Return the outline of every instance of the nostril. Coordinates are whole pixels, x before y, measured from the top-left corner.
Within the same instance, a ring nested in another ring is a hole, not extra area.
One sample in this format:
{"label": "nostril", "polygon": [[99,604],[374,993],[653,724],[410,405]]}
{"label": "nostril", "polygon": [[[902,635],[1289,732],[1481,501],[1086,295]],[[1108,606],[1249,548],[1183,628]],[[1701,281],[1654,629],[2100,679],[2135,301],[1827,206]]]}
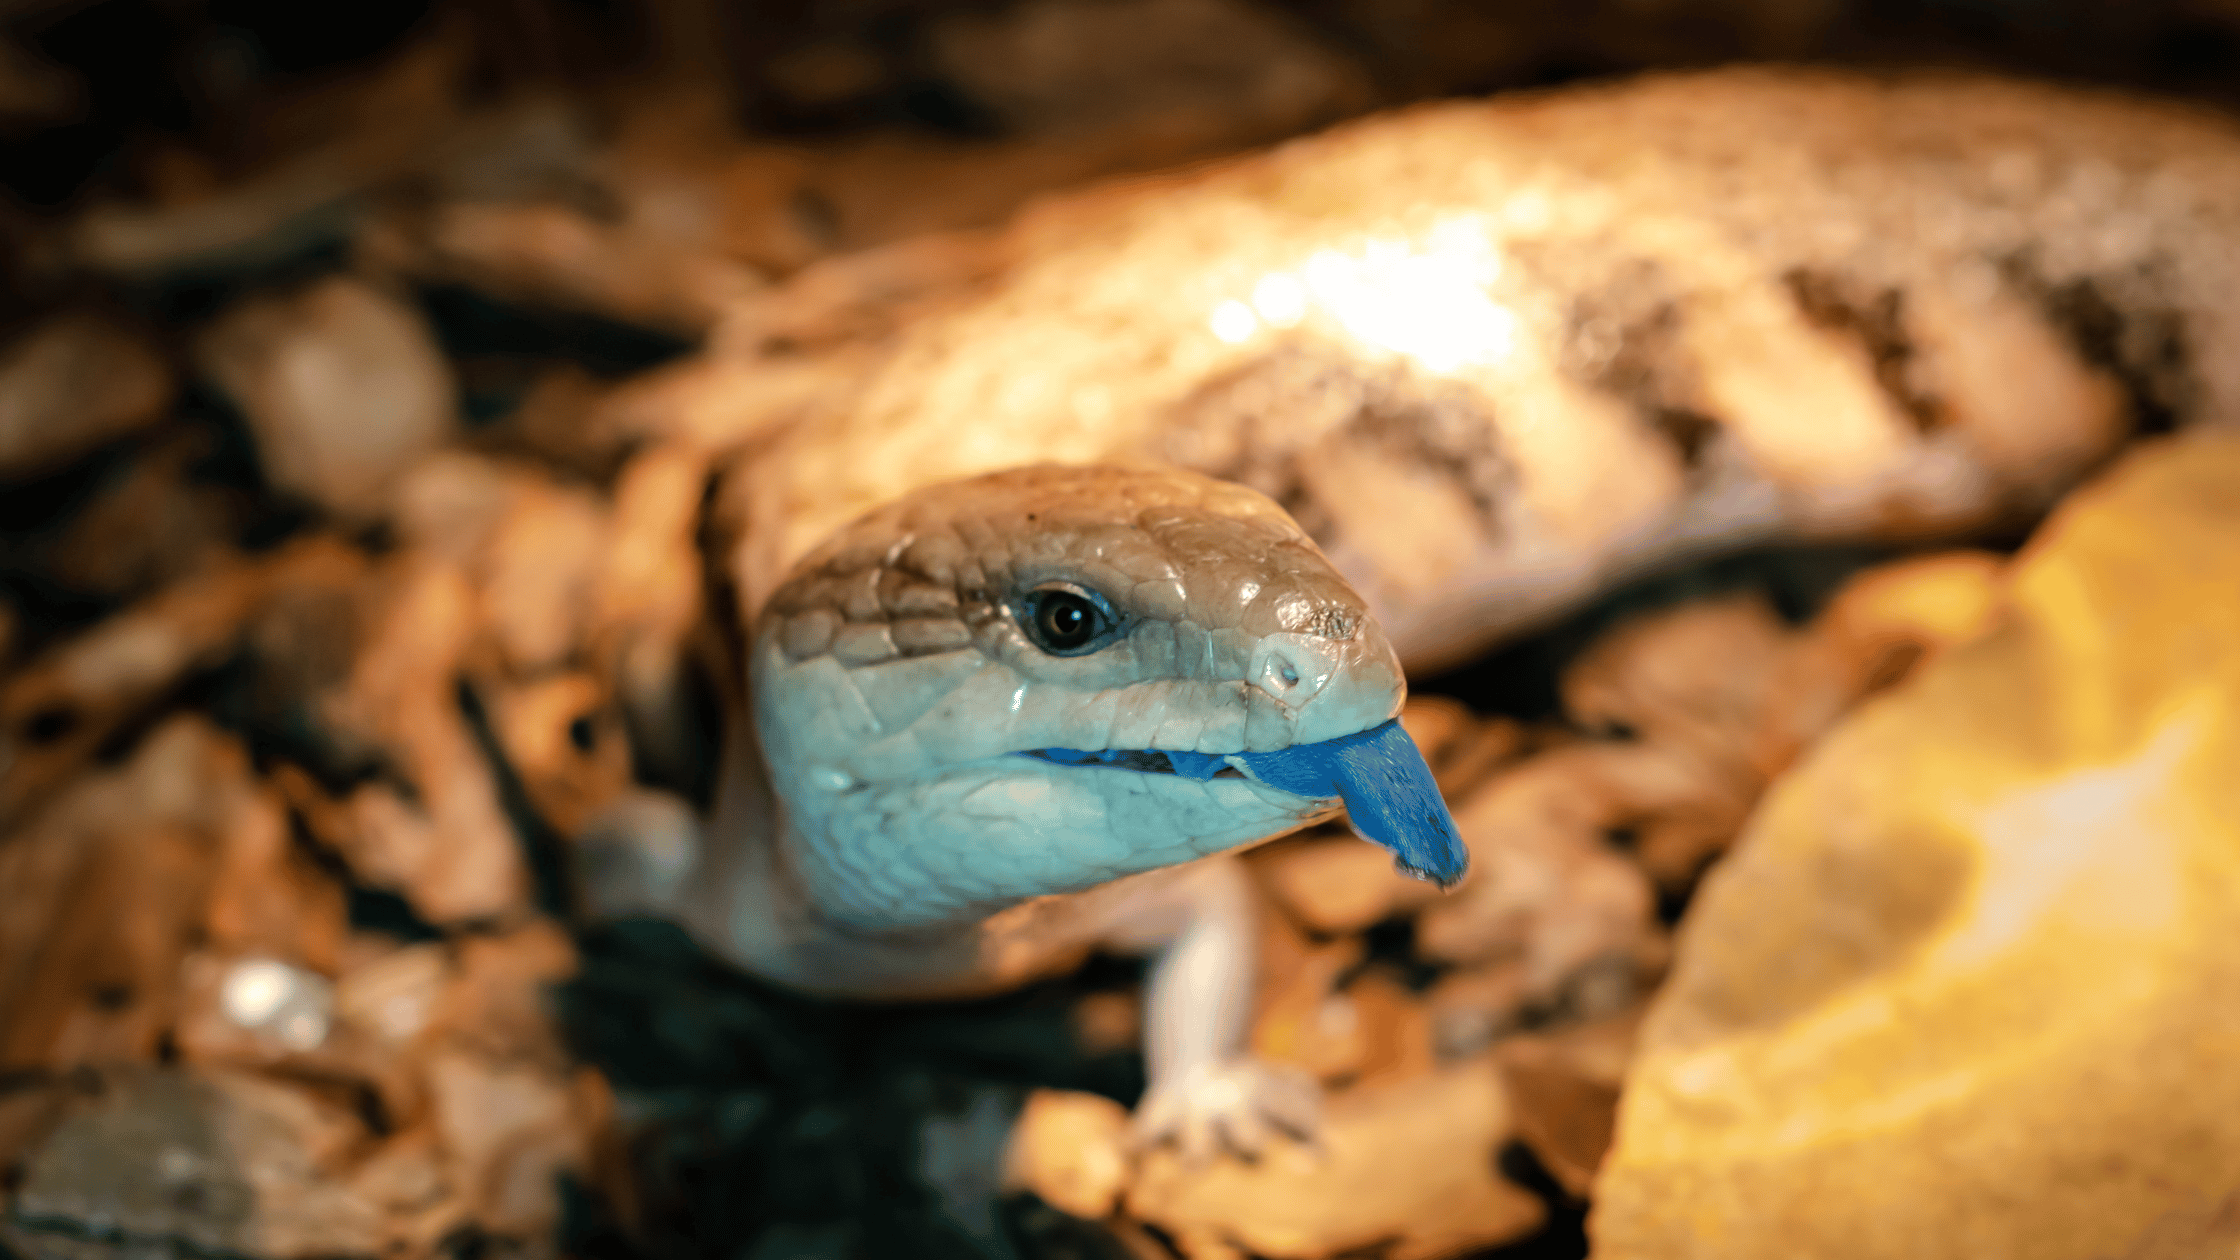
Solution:
{"label": "nostril", "polygon": [[1263,691],[1291,706],[1304,704],[1322,689],[1336,670],[1336,662],[1329,653],[1295,635],[1277,634],[1264,639],[1254,655],[1249,676]]}

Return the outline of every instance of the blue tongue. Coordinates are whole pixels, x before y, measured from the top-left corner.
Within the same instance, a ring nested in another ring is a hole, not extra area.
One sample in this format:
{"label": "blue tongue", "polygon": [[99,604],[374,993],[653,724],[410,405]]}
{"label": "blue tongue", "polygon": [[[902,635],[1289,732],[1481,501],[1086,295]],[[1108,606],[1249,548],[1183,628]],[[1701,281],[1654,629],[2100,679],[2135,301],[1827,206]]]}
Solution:
{"label": "blue tongue", "polygon": [[1468,854],[1425,760],[1396,718],[1365,732],[1269,753],[1246,753],[1236,756],[1260,782],[1301,796],[1342,798],[1357,832],[1394,853],[1398,867],[1410,874],[1451,888],[1467,870]]}

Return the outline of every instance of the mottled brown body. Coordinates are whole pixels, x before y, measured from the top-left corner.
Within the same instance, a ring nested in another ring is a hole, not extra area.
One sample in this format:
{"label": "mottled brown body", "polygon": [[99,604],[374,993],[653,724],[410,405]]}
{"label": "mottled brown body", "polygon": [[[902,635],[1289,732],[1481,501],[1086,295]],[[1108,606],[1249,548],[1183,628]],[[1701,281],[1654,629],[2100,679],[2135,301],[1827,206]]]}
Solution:
{"label": "mottled brown body", "polygon": [[1416,666],[1453,660],[1630,574],[1702,550],[1780,539],[1920,539],[2028,520],[2133,433],[2230,418],[2240,391],[2240,134],[2222,118],[2110,95],[1960,77],[1879,79],[1805,71],[1734,70],[1419,109],[1374,119],[1208,171],[1078,194],[1034,210],[995,242],[996,271],[894,325],[876,316],[800,325],[784,297],[740,312],[719,340],[719,359],[759,365],[723,403],[726,432],[758,435],[733,490],[745,541],[734,566],[745,606],[756,607],[816,541],[846,519],[922,484],[1038,460],[1172,463],[1256,486],[1297,516]]}

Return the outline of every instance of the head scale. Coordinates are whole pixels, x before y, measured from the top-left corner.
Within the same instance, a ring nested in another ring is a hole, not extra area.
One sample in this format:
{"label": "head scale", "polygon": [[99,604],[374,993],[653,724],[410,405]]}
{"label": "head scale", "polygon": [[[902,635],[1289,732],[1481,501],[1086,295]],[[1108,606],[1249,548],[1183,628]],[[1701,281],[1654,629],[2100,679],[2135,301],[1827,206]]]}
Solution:
{"label": "head scale", "polygon": [[806,557],[770,600],[755,633],[753,695],[763,751],[806,858],[827,911],[875,927],[969,916],[1026,896],[1067,891],[1263,839],[1333,812],[1334,800],[1280,789],[1252,774],[1250,757],[1361,734],[1397,715],[1405,690],[1397,658],[1363,603],[1277,504],[1246,488],[1179,471],[1038,466],[928,488],[856,520]]}

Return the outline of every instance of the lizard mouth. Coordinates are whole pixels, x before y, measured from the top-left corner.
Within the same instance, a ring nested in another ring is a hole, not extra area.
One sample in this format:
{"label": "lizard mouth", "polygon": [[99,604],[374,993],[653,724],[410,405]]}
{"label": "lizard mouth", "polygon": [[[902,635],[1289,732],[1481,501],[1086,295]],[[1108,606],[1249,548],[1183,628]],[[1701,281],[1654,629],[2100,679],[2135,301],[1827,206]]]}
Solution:
{"label": "lizard mouth", "polygon": [[1195,779],[1247,778],[1293,794],[1317,799],[1342,798],[1356,832],[1392,852],[1400,869],[1448,888],[1465,874],[1469,856],[1423,757],[1396,718],[1359,733],[1271,752],[1226,756],[1175,751],[1039,749],[1021,754],[1068,766],[1100,766]]}
{"label": "lizard mouth", "polygon": [[1084,750],[1048,748],[1028,751],[1020,754],[1068,766],[1103,766],[1145,773],[1169,774],[1200,781],[1218,778],[1246,778],[1243,772],[1227,764],[1227,759],[1221,755],[1159,750]]}

